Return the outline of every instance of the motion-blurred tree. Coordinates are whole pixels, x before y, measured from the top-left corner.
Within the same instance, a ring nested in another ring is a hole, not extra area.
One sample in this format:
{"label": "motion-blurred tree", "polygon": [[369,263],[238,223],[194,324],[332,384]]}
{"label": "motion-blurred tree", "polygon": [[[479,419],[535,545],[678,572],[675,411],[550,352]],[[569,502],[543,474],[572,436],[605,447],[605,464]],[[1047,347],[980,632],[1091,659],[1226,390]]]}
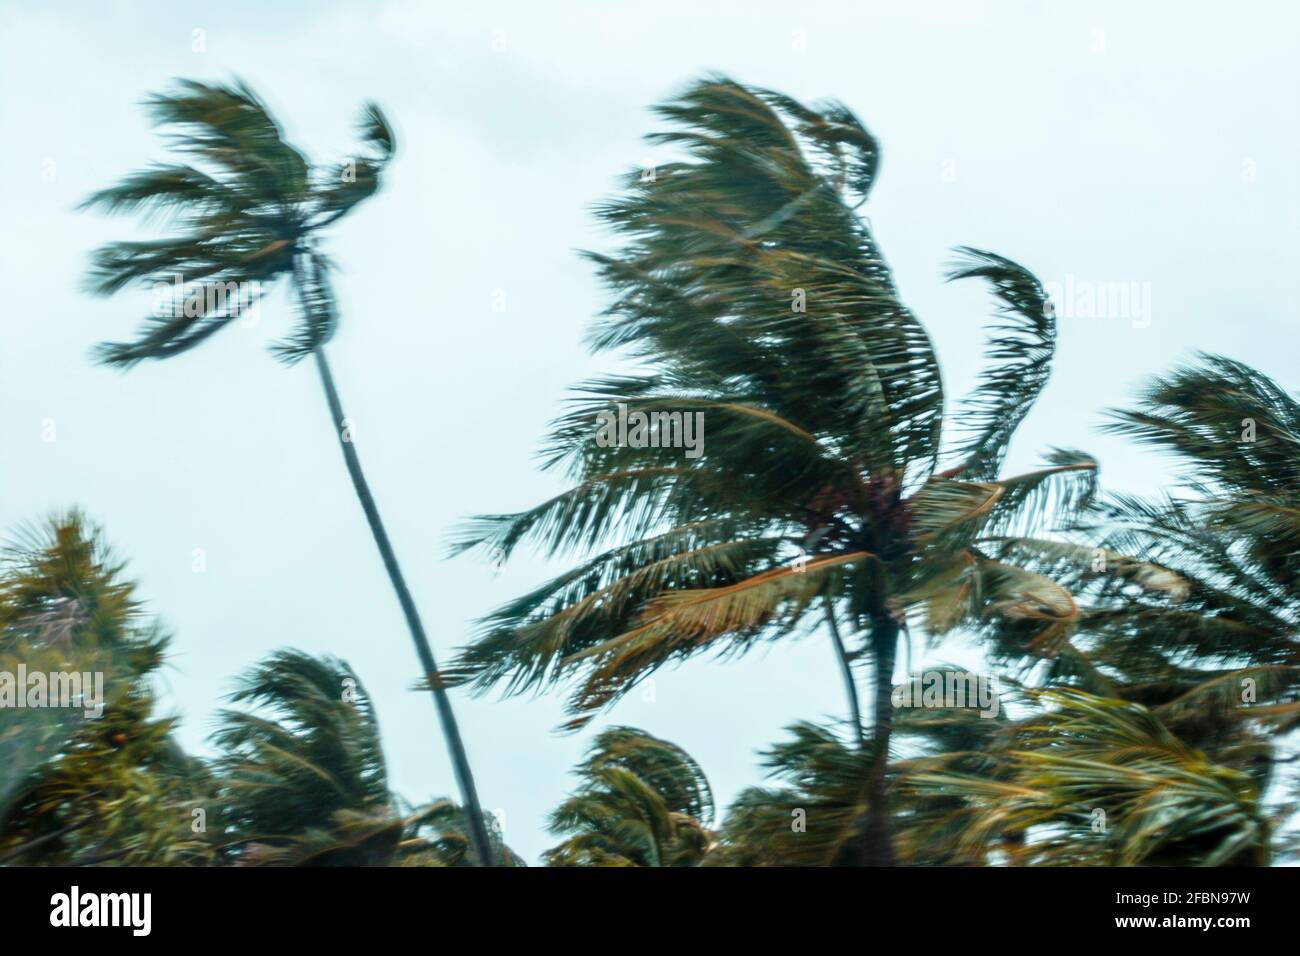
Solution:
{"label": "motion-blurred tree", "polygon": [[[337,309],[329,278],[333,266],[321,249],[323,231],[378,191],[382,175],[395,152],[395,137],[379,107],[367,104],[361,121],[364,152],[330,168],[313,167],[299,150],[288,143],[263,102],[244,84],[226,86],[183,80],[174,92],[156,94],[147,101],[154,120],[172,132],[174,148],[195,162],[153,166],[87,198],[82,208],[164,214],[180,233],[166,239],[112,243],[96,251],[89,284],[94,293],[109,296],[132,284],[181,286],[182,292],[147,320],[135,342],[102,344],[97,357],[107,364],[126,369],[145,359],[167,359],[191,349],[230,324],[276,281],[286,279],[299,310],[298,324],[272,350],[289,365],[311,356],[316,364],[346,466],[410,631],[427,685],[431,688],[479,857],[490,858],[488,835],[464,745],[427,636],[363,472],[324,350],[337,328]],[[197,294],[184,283],[202,283]]]}

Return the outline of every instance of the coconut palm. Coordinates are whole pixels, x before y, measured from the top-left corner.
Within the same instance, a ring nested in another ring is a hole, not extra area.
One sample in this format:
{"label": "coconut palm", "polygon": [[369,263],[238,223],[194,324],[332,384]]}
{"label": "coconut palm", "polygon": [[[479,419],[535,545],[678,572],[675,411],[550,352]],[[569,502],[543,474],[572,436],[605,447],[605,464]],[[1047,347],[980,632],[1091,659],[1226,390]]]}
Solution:
{"label": "coconut palm", "polygon": [[[938,359],[926,330],[903,304],[866,221],[856,213],[872,187],[880,157],[876,141],[848,109],[832,102],[812,109],[780,94],[710,77],[656,111],[674,127],[650,138],[677,148],[682,158],[628,176],[626,192],[600,207],[600,215],[626,242],[616,255],[590,255],[615,299],[589,338],[595,350],[621,350],[636,364],[630,372],[587,383],[555,427],[544,462],[569,470],[571,489],[526,512],[479,518],[457,544],[507,558],[521,542],[533,542],[549,555],[583,552],[573,569],[494,612],[451,670],[481,689],[500,682],[514,692],[572,679],[574,728],[664,663],[707,651],[742,652],[758,643],[826,627],[835,642],[855,730],[872,771],[862,808],[858,862],[892,863],[885,790],[892,715],[889,694],[900,636],[914,619],[939,635],[969,617],[1018,621],[1021,653],[1053,655],[1077,613],[1069,593],[1049,579],[991,559],[974,544],[979,535],[1019,532],[1046,507],[1067,512],[1091,497],[1096,465],[1081,452],[1053,451],[1045,468],[1013,478],[998,477],[1012,436],[1048,380],[1056,323],[1041,286],[1021,265],[991,253],[963,248],[950,277],[987,279],[1001,305],[988,352],[994,364],[955,415],[953,440],[944,443],[945,402]],[[870,657],[871,705],[861,715],[854,666]],[[685,423],[708,426],[693,450],[661,446],[686,443]],[[616,411],[628,427],[613,441],[607,425]]]}
{"label": "coconut palm", "polygon": [[1111,429],[1173,454],[1183,477],[1179,485],[1157,501],[1118,495],[1101,501],[1069,541],[1022,540],[987,544],[1002,557],[1035,566],[1076,593],[1083,607],[1075,637],[1077,669],[1057,675],[1089,691],[1145,704],[1171,730],[1218,761],[1257,773],[1264,782],[1279,735],[1300,725],[1300,421],[1300,403],[1260,372],[1220,356],[1202,356],[1198,362],[1153,380],[1136,406],[1113,413]]}
{"label": "coconut palm", "polygon": [[252,709],[223,711],[214,741],[220,754],[215,764],[221,784],[220,812],[224,841],[239,862],[282,863],[330,862],[377,865],[393,857],[406,825],[395,810],[372,702],[354,673],[342,662],[285,649],[271,655],[243,676],[231,700]]}
{"label": "coconut palm", "polygon": [[[1097,525],[1107,531],[1103,544],[1155,563],[1179,582],[1167,601],[1141,600],[1107,608],[1097,627],[1103,652],[1120,669],[1133,660],[1123,654],[1126,636],[1141,632],[1142,662],[1149,683],[1159,681],[1163,689],[1146,700],[1168,719],[1183,721],[1206,709],[1222,713],[1224,708],[1247,720],[1266,719],[1280,732],[1300,726],[1300,503],[1300,402],[1259,371],[1224,357],[1204,355],[1199,362],[1152,381],[1137,407],[1114,413],[1112,429],[1175,455],[1184,479],[1177,493],[1155,502],[1120,496],[1109,505]],[[1243,679],[1249,679],[1253,692],[1243,697]]]}
{"label": "coconut palm", "polygon": [[551,815],[550,832],[569,835],[562,843],[544,854],[549,866],[624,866],[661,867],[698,865],[713,839],[708,829],[713,813],[713,797],[702,769],[682,748],[630,727],[614,727],[600,734],[577,772],[581,780],[578,790]]}
{"label": "coconut palm", "polygon": [[[284,649],[269,656],[244,675],[231,699],[249,709],[223,711],[222,725],[214,737],[219,754],[214,764],[219,793],[216,803],[221,827],[220,848],[235,865],[339,866],[432,865],[437,866],[484,865],[471,846],[467,813],[443,799],[422,807],[410,807],[390,791],[376,715],[363,685],[345,662]],[[520,861],[494,829],[492,865],[518,865]]]}
{"label": "coconut palm", "polygon": [[[802,722],[788,728],[788,737],[765,752],[763,764],[778,785],[745,788],[728,809],[718,840],[705,861],[707,865],[740,866],[853,866],[859,859],[860,819],[867,809],[870,782],[876,772],[874,753],[848,744],[839,728]],[[899,707],[893,734],[900,754],[887,769],[898,862],[910,865],[986,865],[988,856],[965,853],[957,841],[967,802],[959,793],[923,793],[901,786],[911,774],[940,767],[988,776],[998,773],[989,752],[1008,723],[1003,711],[991,719],[974,705],[959,707]],[[1019,839],[1017,834],[1007,833],[1007,841]]]}
{"label": "coconut palm", "polygon": [[1012,744],[992,751],[1004,773],[975,775],[950,769],[916,772],[907,778],[903,786],[931,798],[945,798],[962,804],[952,815],[960,824],[952,829],[956,846],[967,855],[979,856],[1009,830],[1036,833],[1013,855],[1013,862],[1028,865],[1167,865],[1197,866],[1268,865],[1270,825],[1257,780],[1244,771],[1218,764],[1174,735],[1147,708],[1133,702],[1099,697],[1075,690],[1054,690],[1034,694],[1050,709],[1015,729]]}
{"label": "coconut palm", "polygon": [[364,475],[324,349],[339,320],[330,283],[331,263],[320,247],[323,231],[375,193],[396,147],[393,132],[379,107],[369,104],[361,120],[362,153],[331,168],[313,167],[301,152],[284,140],[281,129],[261,100],[243,83],[227,86],[183,80],[174,91],[151,96],[147,105],[156,124],[167,127],[184,161],[151,167],[89,197],[82,206],[117,213],[165,214],[176,232],[164,239],[112,243],[96,251],[89,279],[91,291],[109,296],[133,284],[180,288],[179,296],[162,296],[134,341],[102,344],[96,353],[101,362],[124,369],[147,359],[166,359],[192,349],[233,322],[278,280],[286,280],[298,308],[298,322],[272,349],[288,365],[310,356],[316,365],[349,474],[416,647],[422,672],[432,692],[476,845],[488,856],[488,838],[465,749],[425,631]]}

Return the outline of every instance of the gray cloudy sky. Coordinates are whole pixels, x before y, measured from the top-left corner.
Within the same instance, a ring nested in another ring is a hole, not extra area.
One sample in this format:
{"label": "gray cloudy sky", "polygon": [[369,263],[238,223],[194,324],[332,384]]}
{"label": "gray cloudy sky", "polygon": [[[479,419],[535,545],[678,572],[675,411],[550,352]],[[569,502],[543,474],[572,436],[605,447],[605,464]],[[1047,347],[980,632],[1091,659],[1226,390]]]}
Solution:
{"label": "gray cloudy sky", "polygon": [[[264,349],[291,318],[280,296],[265,305],[258,328],[231,327],[198,351],[123,375],[90,365],[86,352],[100,338],[126,336],[151,306],[148,292],[92,301],[78,291],[89,250],[137,226],[73,211],[83,196],[163,154],[137,103],[174,77],[245,78],[271,103],[293,140],[323,162],[345,154],[362,100],[377,99],[399,127],[400,151],[381,195],[339,226],[329,248],[339,264],[343,327],[329,351],[368,473],[441,659],[468,636],[475,618],[539,580],[547,569],[523,557],[499,573],[469,559],[444,560],[447,531],[466,514],[524,508],[559,490],[558,478],[537,472],[533,453],[569,385],[610,365],[585,354],[580,337],[603,297],[577,250],[607,243],[589,213],[620,172],[654,157],[640,139],[653,125],[646,108],[709,69],[805,98],[839,97],[881,138],[884,162],[867,213],[908,301],[935,336],[951,394],[962,393],[978,370],[986,292],[939,281],[952,245],[978,245],[1022,261],[1050,283],[1131,282],[1150,296],[1150,316],[1063,316],[1056,374],[1014,447],[1010,467],[1031,466],[1046,445],[1081,447],[1099,455],[1109,487],[1150,492],[1168,479],[1162,461],[1095,432],[1103,408],[1124,401],[1145,377],[1203,348],[1239,358],[1296,387],[1300,137],[1293,99],[1300,86],[1300,13],[1285,3],[679,3],[78,3],[8,2],[0,10],[0,279],[0,530],[76,504],[105,526],[155,611],[175,633],[165,703],[184,716],[184,743],[199,749],[232,677],[273,647],[291,645],[348,658],[376,698],[395,787],[412,800],[455,793],[429,700],[411,691],[415,656],[341,462],[312,366],[280,367]],[[723,804],[760,775],[756,754],[794,720],[842,713],[842,694],[828,643],[816,637],[724,664],[701,659],[656,676],[652,701],[638,692],[581,736],[556,736],[561,697],[456,700],[485,805],[504,812],[507,841],[532,860],[553,841],[542,832],[545,815],[567,792],[569,769],[599,726],[627,722],[681,743],[702,762]],[[194,548],[205,549],[207,573],[192,571]]]}

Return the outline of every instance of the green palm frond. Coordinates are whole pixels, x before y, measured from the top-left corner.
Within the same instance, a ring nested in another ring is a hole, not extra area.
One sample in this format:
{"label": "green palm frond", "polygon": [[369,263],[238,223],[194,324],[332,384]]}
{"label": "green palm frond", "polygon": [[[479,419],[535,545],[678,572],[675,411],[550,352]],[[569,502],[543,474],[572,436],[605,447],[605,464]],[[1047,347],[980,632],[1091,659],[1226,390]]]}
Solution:
{"label": "green palm frond", "polygon": [[166,131],[170,146],[189,162],[155,165],[87,198],[80,207],[112,213],[137,213],[175,229],[176,234],[153,240],[109,243],[94,253],[86,285],[95,294],[112,295],[131,285],[144,284],[160,289],[182,285],[181,296],[158,300],[134,341],[104,343],[95,350],[99,361],[124,368],[146,359],[164,359],[187,351],[226,327],[281,278],[293,283],[301,315],[291,334],[272,349],[285,362],[295,362],[330,338],[336,323],[332,296],[325,278],[325,260],[316,249],[318,233],[377,191],[382,173],[395,151],[394,135],[381,111],[372,104],[366,108],[360,132],[368,151],[333,170],[314,170],[303,154],[289,143],[264,102],[242,82],[225,85],[183,80],[172,90],[152,96],[146,104],[156,124]]}
{"label": "green palm frond", "polygon": [[966,400],[958,417],[958,428],[964,434],[954,454],[960,460],[959,473],[971,480],[985,480],[996,475],[1012,437],[1047,382],[1055,349],[1056,321],[1052,306],[1040,282],[1024,267],[1000,255],[968,247],[960,247],[961,258],[949,271],[947,279],[980,278],[988,280],[1001,304],[1000,323],[993,328],[986,356],[997,364],[984,372],[980,385]]}
{"label": "green palm frond", "polygon": [[957,773],[918,773],[906,785],[927,793],[958,794],[975,801],[960,839],[969,847],[978,847],[1009,828],[1028,831],[1029,837],[1018,862],[1045,865],[1189,865],[1206,866],[1267,863],[1269,826],[1254,779],[1238,770],[1218,765],[1174,736],[1148,709],[1136,704],[1066,690],[1041,692],[1040,699],[1052,709],[1020,730],[1016,748],[1005,753],[1008,780],[995,780]]}
{"label": "green palm frond", "polygon": [[[473,848],[468,818],[463,807],[445,799],[436,801],[416,810],[406,821],[407,834],[399,851],[398,866],[416,866],[468,867],[481,865]],[[506,844],[498,821],[494,815],[488,815],[485,821],[495,866],[521,867],[528,864]]]}
{"label": "green palm frond", "polygon": [[1143,393],[1140,407],[1114,412],[1108,429],[1176,454],[1188,477],[1201,484],[1212,483],[1231,493],[1293,494],[1300,476],[1300,403],[1270,379],[1247,366],[1221,356],[1201,355],[1199,365],[1181,367],[1165,377],[1158,377]]}
{"label": "green palm frond", "polygon": [[576,769],[581,782],[576,792],[551,815],[551,832],[568,838],[545,854],[549,866],[697,866],[712,839],[707,827],[713,811],[712,793],[701,768],[681,748],[631,727],[615,727],[598,735],[585,761]]}
{"label": "green palm frond", "polygon": [[[296,847],[296,852],[323,845],[316,836],[303,836],[312,830],[327,831],[346,843],[346,834],[333,824],[340,813],[350,814],[349,827],[359,819],[374,821],[386,813],[392,823],[392,798],[388,790],[386,767],[372,704],[355,674],[342,662],[285,649],[272,655],[247,672],[231,699],[257,710],[222,712],[222,725],[213,738],[220,755],[216,763],[223,784],[222,813],[227,842],[234,846]],[[373,835],[369,824],[349,831],[364,843]],[[269,858],[265,849],[253,854],[254,859]],[[387,831],[388,824],[381,821],[374,832]]]}
{"label": "green palm frond", "polygon": [[832,729],[801,722],[789,728],[790,739],[772,747],[765,755],[764,766],[787,784],[784,788],[750,788],[742,792],[728,809],[718,845],[705,862],[712,865],[779,866],[853,865],[857,860],[857,847],[869,799],[869,783],[873,774],[881,771],[875,753],[845,743]]}

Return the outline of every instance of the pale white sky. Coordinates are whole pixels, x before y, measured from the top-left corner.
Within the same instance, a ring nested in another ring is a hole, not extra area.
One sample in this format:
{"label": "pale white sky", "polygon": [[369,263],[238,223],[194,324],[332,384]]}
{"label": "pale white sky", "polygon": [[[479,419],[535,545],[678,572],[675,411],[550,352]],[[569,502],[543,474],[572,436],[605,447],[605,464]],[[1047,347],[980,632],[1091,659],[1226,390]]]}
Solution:
{"label": "pale white sky", "polygon": [[[1021,433],[1009,467],[1030,467],[1045,445],[1081,446],[1100,456],[1109,487],[1150,492],[1168,480],[1159,460],[1095,432],[1102,410],[1196,348],[1227,353],[1296,386],[1300,139],[1293,98],[1300,85],[1300,14],[1287,3],[676,3],[9,3],[0,10],[0,280],[0,530],[75,503],[107,527],[155,611],[175,633],[165,704],[183,715],[183,742],[198,750],[232,678],[272,648],[289,645],[348,658],[377,700],[394,786],[412,801],[455,792],[428,697],[410,692],[415,658],[338,453],[311,365],[285,370],[263,348],[290,320],[280,297],[265,306],[259,328],[230,328],[197,352],[122,375],[90,365],[86,353],[97,340],[126,336],[151,305],[147,292],[93,301],[78,290],[90,249],[137,227],[73,211],[78,200],[164,153],[137,103],[174,77],[245,78],[271,103],[293,140],[322,162],[344,154],[362,101],[377,99],[399,127],[400,152],[382,192],[332,236],[344,325],[330,352],[368,473],[441,660],[468,636],[474,619],[538,581],[547,569],[523,558],[498,574],[470,560],[443,561],[447,531],[466,514],[521,509],[558,490],[557,478],[536,472],[533,452],[571,384],[610,365],[583,352],[581,334],[604,297],[576,250],[607,243],[589,213],[619,173],[655,155],[639,139],[655,125],[646,108],[709,69],[805,98],[838,97],[858,113],[883,143],[883,168],[866,210],[907,300],[936,337],[950,394],[961,394],[976,375],[989,300],[978,286],[944,286],[939,277],[953,245],[974,244],[1020,260],[1047,281],[1139,282],[1151,295],[1149,328],[1123,318],[1063,318],[1056,375]],[[636,694],[581,736],[557,736],[562,697],[455,700],[485,805],[504,812],[507,841],[531,860],[555,841],[542,830],[590,736],[609,722],[633,724],[680,743],[700,760],[724,804],[760,776],[757,754],[795,720],[843,713],[842,691],[827,642],[817,637],[724,663],[701,659],[657,676],[652,702]],[[193,549],[206,549],[207,573],[192,572]],[[492,311],[493,290],[505,292],[506,311]]]}

